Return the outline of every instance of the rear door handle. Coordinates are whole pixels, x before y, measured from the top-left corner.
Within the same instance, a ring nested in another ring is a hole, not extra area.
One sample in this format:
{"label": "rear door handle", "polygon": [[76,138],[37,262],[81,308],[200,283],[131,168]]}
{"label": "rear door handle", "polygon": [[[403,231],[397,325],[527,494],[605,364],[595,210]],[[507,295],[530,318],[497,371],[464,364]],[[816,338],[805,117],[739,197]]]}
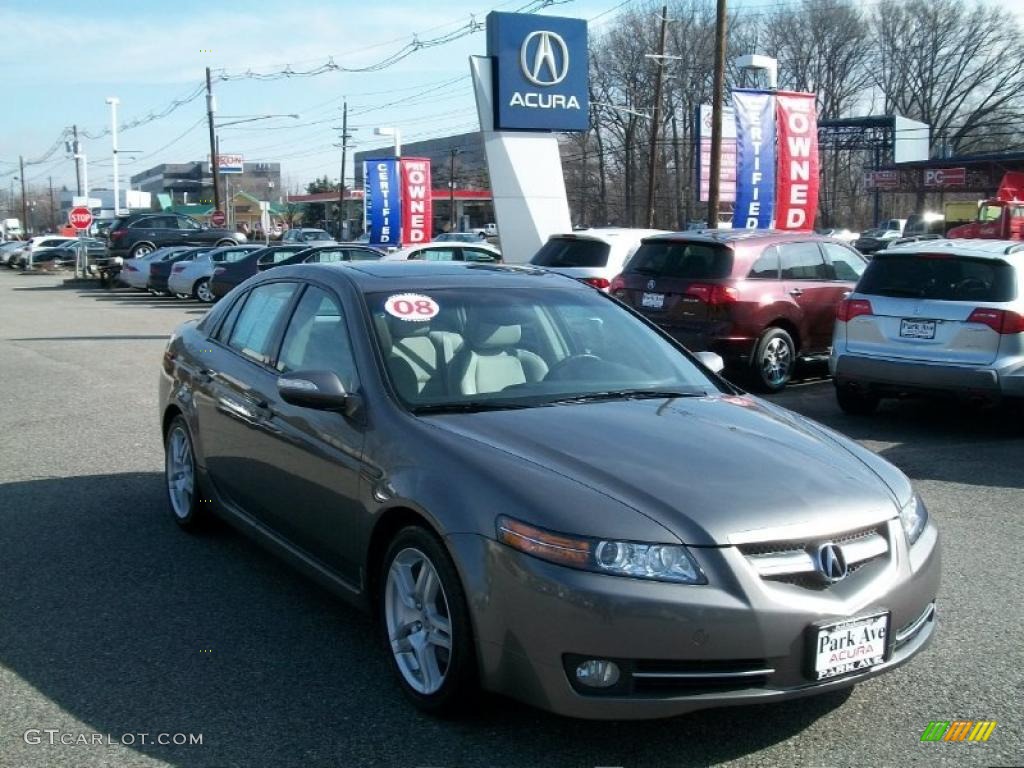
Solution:
{"label": "rear door handle", "polygon": [[798,288],[794,288],[787,291],[791,296],[796,297],[803,295],[804,291]]}

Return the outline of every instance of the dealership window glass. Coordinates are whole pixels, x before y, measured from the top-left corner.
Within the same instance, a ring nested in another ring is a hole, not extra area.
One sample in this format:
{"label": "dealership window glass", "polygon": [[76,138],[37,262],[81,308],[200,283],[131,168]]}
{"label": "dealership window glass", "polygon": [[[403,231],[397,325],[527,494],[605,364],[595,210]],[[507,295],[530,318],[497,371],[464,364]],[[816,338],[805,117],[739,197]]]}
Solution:
{"label": "dealership window glass", "polygon": [[555,268],[601,268],[606,267],[610,251],[610,245],[601,241],[579,238],[559,238],[555,237],[549,239],[534,256],[530,263],[536,266]]}
{"label": "dealership window glass", "polygon": [[729,276],[732,270],[734,257],[732,249],[718,244],[708,243],[661,241],[643,243],[638,249],[626,268],[628,272],[654,276],[687,279],[721,279]]}
{"label": "dealership window glass", "polygon": [[782,278],[786,280],[827,280],[832,279],[832,274],[825,262],[821,251],[816,242],[802,242],[800,243],[787,243],[779,246]]}
{"label": "dealership window glass", "polygon": [[748,277],[756,279],[778,279],[779,275],[779,260],[778,251],[775,246],[770,246],[764,249],[764,250],[751,267]]}
{"label": "dealership window glass", "polygon": [[348,392],[356,388],[355,363],[342,311],[337,300],[325,291],[314,286],[308,286],[291,317],[282,344],[277,367],[282,372],[301,370],[327,370],[336,373]]}
{"label": "dealership window glass", "polygon": [[228,345],[242,354],[258,362],[266,364],[270,361],[272,354],[273,330],[295,291],[295,283],[270,283],[253,288],[239,314],[228,339]]}
{"label": "dealership window glass", "polygon": [[845,281],[856,281],[864,271],[867,265],[865,259],[857,253],[845,247],[835,243],[823,243],[822,247],[832,267],[835,279]]}

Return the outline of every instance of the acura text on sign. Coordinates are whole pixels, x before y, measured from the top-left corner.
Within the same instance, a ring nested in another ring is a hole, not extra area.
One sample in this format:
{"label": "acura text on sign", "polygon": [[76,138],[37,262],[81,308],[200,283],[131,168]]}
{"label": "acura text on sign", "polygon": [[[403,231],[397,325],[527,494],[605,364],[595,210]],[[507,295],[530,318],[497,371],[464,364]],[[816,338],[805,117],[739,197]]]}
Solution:
{"label": "acura text on sign", "polygon": [[495,129],[502,130],[584,131],[589,124],[587,24],[585,20],[529,14],[490,12],[487,17],[487,54],[494,60],[495,80]]}

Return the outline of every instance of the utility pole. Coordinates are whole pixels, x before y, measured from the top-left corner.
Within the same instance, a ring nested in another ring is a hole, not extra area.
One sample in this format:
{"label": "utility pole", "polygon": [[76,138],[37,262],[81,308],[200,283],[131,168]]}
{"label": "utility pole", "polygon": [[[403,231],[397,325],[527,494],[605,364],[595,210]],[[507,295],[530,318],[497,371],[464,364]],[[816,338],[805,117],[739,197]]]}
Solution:
{"label": "utility pole", "polygon": [[27,234],[28,231],[27,203],[26,196],[26,188],[23,156],[19,156],[21,194],[22,224]]}
{"label": "utility pole", "polygon": [[206,66],[206,86],[207,108],[211,161],[211,168],[213,184],[213,196],[214,210],[219,212],[220,208],[219,175],[219,160],[217,142],[215,134],[214,118],[215,104],[212,89],[210,68]]}
{"label": "utility pole", "polygon": [[450,193],[449,197],[450,209],[450,232],[456,232],[455,191],[455,160],[460,151],[457,147],[450,148],[450,172],[449,181]]}
{"label": "utility pole", "polygon": [[110,105],[111,109],[112,162],[113,168],[113,191],[114,197],[113,208],[113,212],[115,219],[120,213],[119,195],[120,189],[118,147],[118,140],[117,107],[120,100],[116,97],[108,97],[105,102]]}
{"label": "utility pole", "polygon": [[49,186],[50,212],[51,228],[55,233],[57,230],[57,221],[52,176],[48,176]]}
{"label": "utility pole", "polygon": [[348,140],[351,136],[348,132],[347,113],[347,100],[343,100],[343,120],[341,132],[341,160],[339,184],[339,195],[338,204],[339,218],[338,235],[339,239],[344,239],[345,207],[344,203],[345,189],[345,181],[347,154]]}
{"label": "utility pole", "polygon": [[655,60],[658,67],[656,74],[651,134],[647,204],[647,228],[653,228],[655,221],[655,197],[658,151],[658,137],[661,115],[662,88],[663,84],[664,69],[666,65],[665,52],[667,33],[667,4],[662,9],[659,50]]}
{"label": "utility pole", "polygon": [[80,196],[82,195],[81,173],[78,159],[79,149],[77,125],[73,125],[73,154],[75,158],[76,184],[76,194]]}
{"label": "utility pole", "polygon": [[724,88],[726,32],[726,0],[717,0],[712,111],[712,132],[708,205],[708,228],[717,229],[719,216],[723,109],[723,93]]}

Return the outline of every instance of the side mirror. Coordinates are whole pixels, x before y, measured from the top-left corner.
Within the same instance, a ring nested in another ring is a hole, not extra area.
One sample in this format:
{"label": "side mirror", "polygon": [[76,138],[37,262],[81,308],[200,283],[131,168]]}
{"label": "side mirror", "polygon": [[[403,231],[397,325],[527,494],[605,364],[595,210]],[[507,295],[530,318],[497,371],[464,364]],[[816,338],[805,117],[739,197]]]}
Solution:
{"label": "side mirror", "polygon": [[351,416],[359,406],[359,396],[347,393],[337,374],[332,371],[320,370],[306,370],[286,373],[278,377],[277,384],[279,393],[284,401],[297,406],[321,410],[340,411]]}
{"label": "side mirror", "polygon": [[709,351],[701,351],[695,353],[695,357],[706,367],[716,374],[720,373],[724,370],[725,366],[723,358],[719,354]]}

